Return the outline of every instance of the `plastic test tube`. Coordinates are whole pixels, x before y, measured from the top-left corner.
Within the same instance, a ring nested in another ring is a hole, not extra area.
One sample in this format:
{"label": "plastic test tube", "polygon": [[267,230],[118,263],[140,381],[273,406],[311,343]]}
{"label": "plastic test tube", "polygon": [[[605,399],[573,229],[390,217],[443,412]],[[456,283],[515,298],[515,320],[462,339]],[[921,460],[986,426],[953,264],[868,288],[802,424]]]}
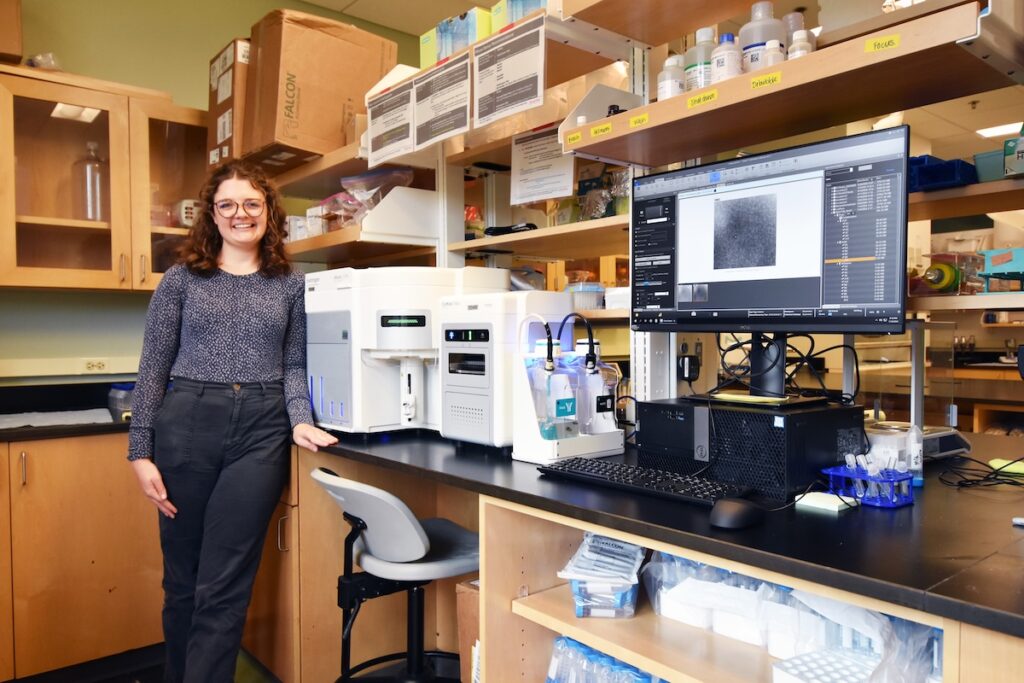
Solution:
{"label": "plastic test tube", "polygon": [[851,453],[846,453],[845,458],[847,469],[851,470],[851,477],[853,481],[856,495],[858,499],[862,499],[865,493],[863,481],[858,477],[856,472],[858,463],[855,455]]}

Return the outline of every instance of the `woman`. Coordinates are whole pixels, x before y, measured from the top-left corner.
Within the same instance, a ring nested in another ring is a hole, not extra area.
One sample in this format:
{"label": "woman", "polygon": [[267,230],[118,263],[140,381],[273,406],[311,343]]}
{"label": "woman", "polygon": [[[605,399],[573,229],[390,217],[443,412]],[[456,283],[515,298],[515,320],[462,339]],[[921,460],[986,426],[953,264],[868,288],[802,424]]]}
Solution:
{"label": "woman", "polygon": [[215,169],[201,191],[202,213],[183,247],[181,262],[167,270],[150,303],[137,382],[133,395],[128,456],[144,492],[160,511],[160,534],[164,563],[163,627],[166,645],[165,681],[232,682],[246,613],[268,523],[288,477],[290,442],[314,451],[338,440],[313,426],[305,373],[305,324],[303,276],[291,270],[284,253],[285,219],[279,196],[261,171],[233,160]]}

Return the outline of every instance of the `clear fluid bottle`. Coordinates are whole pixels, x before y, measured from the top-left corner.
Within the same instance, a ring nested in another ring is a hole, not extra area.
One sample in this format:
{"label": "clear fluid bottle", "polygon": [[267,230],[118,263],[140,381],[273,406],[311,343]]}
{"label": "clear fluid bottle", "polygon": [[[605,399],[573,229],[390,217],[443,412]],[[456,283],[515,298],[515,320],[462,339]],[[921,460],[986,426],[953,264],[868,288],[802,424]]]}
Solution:
{"label": "clear fluid bottle", "polygon": [[788,49],[787,59],[793,59],[798,58],[810,53],[815,49],[813,40],[814,34],[805,30],[796,30],[793,35],[792,41]]}
{"label": "clear fluid bottle", "polygon": [[595,347],[596,363],[593,369],[587,370],[585,357],[589,349],[588,339],[578,340],[572,359],[566,365],[577,373],[577,418],[581,434],[598,434],[612,432],[618,428],[615,412],[615,402],[619,379],[618,373],[609,365],[600,360],[600,342],[595,339]]}
{"label": "clear fluid bottle", "polygon": [[698,29],[696,33],[696,44],[688,49],[684,55],[685,89],[689,91],[699,89],[711,84],[711,64],[712,54],[716,47],[714,39],[715,27],[704,27]]}
{"label": "clear fluid bottle", "polygon": [[767,41],[761,60],[762,67],[771,66],[785,61],[785,54],[782,49],[781,44],[776,40],[772,39]]}
{"label": "clear fluid bottle", "polygon": [[680,95],[685,92],[685,80],[684,57],[681,55],[671,55],[666,60],[662,70],[658,75],[658,100],[660,101]]}
{"label": "clear fluid bottle", "polygon": [[109,191],[107,166],[106,162],[99,157],[99,144],[95,142],[86,142],[86,155],[74,163],[72,169],[73,206],[76,219],[99,221],[107,220],[107,211],[105,205],[105,197]]}
{"label": "clear fluid bottle", "polygon": [[809,41],[812,47],[811,51],[816,48],[816,37],[805,25],[805,18],[803,13],[795,11],[785,14],[782,19],[787,31],[787,38],[786,45],[790,47],[794,42],[795,33],[800,30],[806,30]]}
{"label": "clear fluid bottle", "polygon": [[780,20],[774,18],[774,5],[770,0],[766,0],[752,4],[751,21],[741,27],[739,35],[739,44],[743,52],[743,72],[750,72],[762,68],[761,58],[768,40],[776,39],[785,50],[787,33],[785,24]]}
{"label": "clear fluid bottle", "polygon": [[548,370],[544,367],[547,350],[547,341],[538,340],[528,373],[541,437],[547,440],[571,438],[579,435],[579,427],[577,417],[576,372],[567,366],[561,354],[558,340],[554,341],[553,349],[554,369]]}
{"label": "clear fluid bottle", "polygon": [[711,74],[711,84],[740,75],[742,71],[742,51],[735,41],[735,37],[731,32],[720,35],[719,44],[712,53]]}
{"label": "clear fluid bottle", "polygon": [[915,424],[911,426],[907,436],[907,452],[909,460],[909,467],[910,473],[913,477],[913,486],[918,487],[923,486],[923,433],[920,427]]}

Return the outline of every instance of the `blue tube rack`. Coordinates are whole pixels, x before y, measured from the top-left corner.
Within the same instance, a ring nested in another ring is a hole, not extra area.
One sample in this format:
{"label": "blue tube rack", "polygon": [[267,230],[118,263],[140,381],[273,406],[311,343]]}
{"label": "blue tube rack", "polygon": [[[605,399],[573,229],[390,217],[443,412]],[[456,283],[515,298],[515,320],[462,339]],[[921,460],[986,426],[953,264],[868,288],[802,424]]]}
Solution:
{"label": "blue tube rack", "polygon": [[912,474],[898,472],[894,470],[881,470],[878,475],[871,475],[864,469],[860,467],[853,469],[843,466],[832,466],[821,471],[829,477],[830,491],[840,495],[856,498],[862,505],[890,508],[896,508],[913,504]]}

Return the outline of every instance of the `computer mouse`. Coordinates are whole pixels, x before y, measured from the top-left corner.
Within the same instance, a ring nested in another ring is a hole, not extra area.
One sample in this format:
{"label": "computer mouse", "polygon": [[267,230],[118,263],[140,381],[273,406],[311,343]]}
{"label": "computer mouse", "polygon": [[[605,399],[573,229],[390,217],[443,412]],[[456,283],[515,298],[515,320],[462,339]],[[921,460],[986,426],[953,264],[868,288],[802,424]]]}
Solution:
{"label": "computer mouse", "polygon": [[741,498],[721,498],[714,503],[710,514],[710,524],[716,527],[730,529],[740,529],[755,525],[762,521],[765,513],[764,509],[751,501]]}

